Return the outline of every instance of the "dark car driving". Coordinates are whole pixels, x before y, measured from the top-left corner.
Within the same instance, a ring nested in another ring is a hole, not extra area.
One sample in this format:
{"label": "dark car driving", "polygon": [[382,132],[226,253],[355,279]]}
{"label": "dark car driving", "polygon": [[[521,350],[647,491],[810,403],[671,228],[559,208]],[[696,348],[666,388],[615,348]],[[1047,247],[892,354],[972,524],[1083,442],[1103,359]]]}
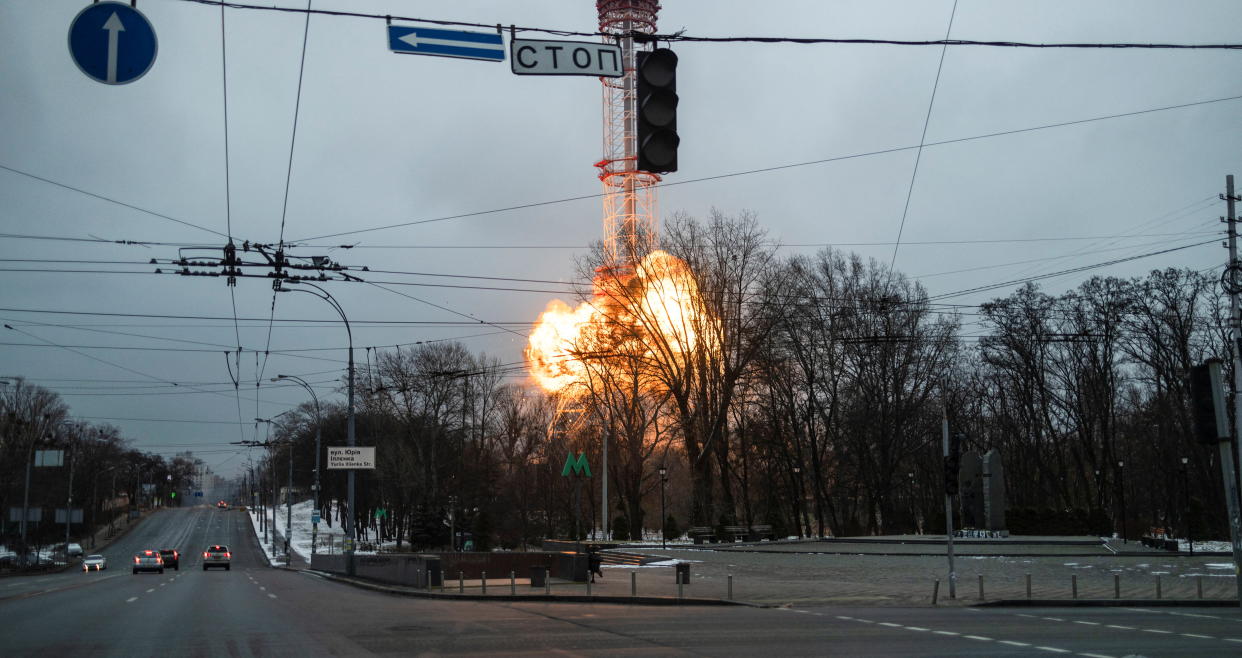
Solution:
{"label": "dark car driving", "polygon": [[159,553],[163,561],[164,566],[179,571],[179,563],[180,553],[175,549],[160,549]]}

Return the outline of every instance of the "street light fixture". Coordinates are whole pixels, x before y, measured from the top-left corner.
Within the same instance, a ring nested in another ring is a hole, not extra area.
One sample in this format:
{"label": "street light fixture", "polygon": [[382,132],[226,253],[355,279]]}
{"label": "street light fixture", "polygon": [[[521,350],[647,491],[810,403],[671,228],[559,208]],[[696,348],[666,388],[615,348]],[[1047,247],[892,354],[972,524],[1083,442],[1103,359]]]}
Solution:
{"label": "street light fixture", "polygon": [[[319,511],[320,467],[321,435],[322,420],[319,402],[316,394],[308,382],[297,376],[279,374],[270,381],[289,380],[299,384],[309,392],[315,404],[316,420],[314,477],[313,488],[313,502],[315,511]],[[318,522],[312,516],[312,542],[311,551],[312,557],[316,554]]]}
{"label": "street light fixture", "polygon": [[[306,281],[288,279],[288,283],[295,283],[313,288],[318,293],[302,288],[293,288],[275,287],[276,292],[296,291],[313,295],[327,302],[337,311],[346,327],[349,345],[348,360],[347,446],[352,447],[356,446],[354,401],[355,393],[355,372],[352,333],[348,319],[341,305],[322,287]],[[349,469],[347,473],[347,503],[348,513],[345,520],[347,540],[346,559],[347,575],[355,575],[354,548],[356,538],[355,519],[356,512],[355,503],[355,470]]]}

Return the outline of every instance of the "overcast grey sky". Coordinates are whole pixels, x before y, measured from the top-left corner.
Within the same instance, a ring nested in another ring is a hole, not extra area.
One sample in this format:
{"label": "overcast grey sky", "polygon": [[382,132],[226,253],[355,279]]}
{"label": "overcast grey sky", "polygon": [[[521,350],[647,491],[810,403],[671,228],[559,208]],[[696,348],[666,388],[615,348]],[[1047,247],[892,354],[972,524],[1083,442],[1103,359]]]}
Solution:
{"label": "overcast grey sky", "polygon": [[[11,235],[222,245],[224,239],[302,243],[298,253],[327,255],[341,263],[429,276],[371,273],[369,280],[430,284],[392,287],[418,300],[362,284],[328,284],[351,318],[360,362],[367,347],[455,338],[506,363],[519,362],[527,326],[564,285],[430,276],[435,274],[572,282],[575,257],[601,236],[596,162],[602,153],[602,95],[596,78],[514,76],[507,64],[390,53],[383,19],[311,16],[295,141],[293,132],[304,25],[303,14],[226,9],[227,76],[222,71],[220,8],[179,0],[139,0],[159,39],[158,57],[146,76],[128,85],[102,85],[83,74],[70,58],[65,35],[86,0],[10,0],[0,5],[0,232]],[[892,257],[917,153],[915,149],[703,181],[697,179],[918,145],[938,142],[1242,95],[1242,51],[1017,49],[956,46],[947,49],[929,114],[941,47],[678,42],[680,169],[659,194],[660,213],[754,212],[788,254],[837,244],[887,264]],[[155,276],[149,258],[177,258],[176,248],[8,237],[0,241],[0,317],[16,328],[0,336],[0,376],[22,376],[61,393],[77,417],[118,425],[135,446],[168,454],[190,448],[226,475],[246,462],[226,443],[255,437],[251,418],[272,416],[305,399],[304,390],[267,383],[276,374],[302,374],[329,398],[344,367],[345,335],[339,324],[275,323],[265,361],[273,293],[266,280],[242,279],[231,294],[222,279]],[[1228,101],[923,148],[895,265],[936,295],[1212,239],[1226,173],[1242,173],[1242,100]],[[1042,42],[1239,43],[1237,1],[959,0],[950,38]],[[716,37],[738,36],[941,39],[949,26],[953,0],[772,1],[666,0],[658,20],[661,31]],[[313,8],[580,31],[597,29],[592,0],[485,1],[314,0]],[[1046,291],[1060,292],[1097,273],[1133,277],[1159,266],[1209,268],[1223,261],[1224,251],[1212,244],[1043,281]],[[275,299],[277,320],[335,320],[327,303],[288,293]],[[584,196],[581,200],[317,240],[315,236]],[[240,396],[234,394],[223,351],[235,346],[234,299],[243,348]],[[945,298],[973,305],[1013,289]],[[526,288],[537,292],[438,287],[434,284]],[[444,326],[367,324],[363,321],[450,323]],[[118,315],[74,315],[32,311],[110,312]],[[227,82],[227,169],[224,89]]]}

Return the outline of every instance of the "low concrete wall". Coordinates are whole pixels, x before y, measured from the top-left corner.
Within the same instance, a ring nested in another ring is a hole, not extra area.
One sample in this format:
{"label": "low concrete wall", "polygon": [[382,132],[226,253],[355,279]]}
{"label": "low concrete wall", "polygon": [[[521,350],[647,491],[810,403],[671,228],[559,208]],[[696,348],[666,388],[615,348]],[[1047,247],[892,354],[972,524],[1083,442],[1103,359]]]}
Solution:
{"label": "low concrete wall", "polygon": [[[457,553],[355,555],[355,575],[373,580],[416,587],[427,587],[430,568],[430,586],[440,586],[439,573],[450,582],[460,576],[469,580],[479,579],[485,571],[489,579],[507,577],[511,571],[519,578],[530,578],[533,566],[549,567],[549,573],[555,577],[582,582],[587,576],[586,556],[572,553],[540,552],[462,552]],[[333,573],[346,573],[345,556],[338,554],[316,554],[312,560],[312,568]]]}

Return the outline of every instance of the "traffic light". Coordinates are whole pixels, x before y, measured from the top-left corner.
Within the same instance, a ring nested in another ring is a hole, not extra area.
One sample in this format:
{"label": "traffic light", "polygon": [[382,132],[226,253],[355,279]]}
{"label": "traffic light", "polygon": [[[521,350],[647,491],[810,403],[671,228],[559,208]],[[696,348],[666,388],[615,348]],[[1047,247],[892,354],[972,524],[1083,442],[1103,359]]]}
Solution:
{"label": "traffic light", "polygon": [[1221,381],[1221,361],[1217,359],[1210,359],[1201,364],[1190,369],[1191,409],[1196,437],[1201,443],[1214,444],[1230,439],[1230,434]]}
{"label": "traffic light", "polygon": [[666,48],[658,48],[650,52],[637,52],[636,74],[637,84],[637,169],[654,173],[677,172],[677,151],[680,141],[677,131],[676,113],[678,102],[676,91],[676,69],[678,58],[674,52]]}
{"label": "traffic light", "polygon": [[950,438],[948,450],[948,454],[944,456],[945,486],[945,493],[950,496],[957,495],[959,491],[959,484],[958,477],[960,468],[961,448],[961,443],[964,436],[960,433],[954,433]]}

